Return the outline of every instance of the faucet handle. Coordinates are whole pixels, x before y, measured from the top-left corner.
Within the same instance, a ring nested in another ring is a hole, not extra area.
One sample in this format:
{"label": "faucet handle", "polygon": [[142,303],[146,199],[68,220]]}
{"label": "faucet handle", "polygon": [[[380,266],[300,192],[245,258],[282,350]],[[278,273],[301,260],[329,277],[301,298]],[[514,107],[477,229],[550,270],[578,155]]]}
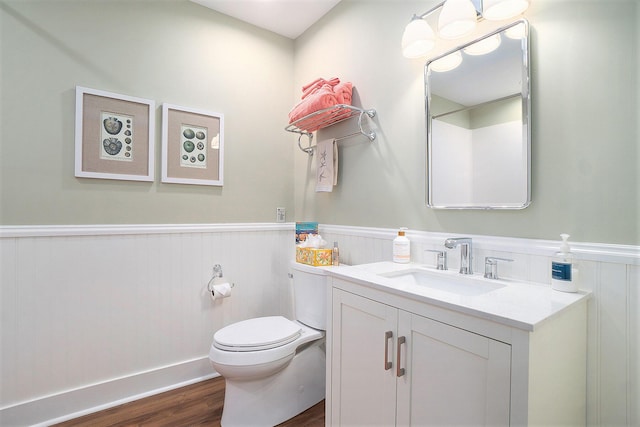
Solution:
{"label": "faucet handle", "polygon": [[509,262],[513,262],[513,259],[502,258],[496,257],[485,257],[485,270],[484,277],[491,279],[498,279],[498,261]]}
{"label": "faucet handle", "polygon": [[448,269],[447,262],[447,255],[446,251],[442,250],[436,250],[426,249],[423,251],[428,252],[432,252],[437,253],[437,269],[440,270],[446,270]]}

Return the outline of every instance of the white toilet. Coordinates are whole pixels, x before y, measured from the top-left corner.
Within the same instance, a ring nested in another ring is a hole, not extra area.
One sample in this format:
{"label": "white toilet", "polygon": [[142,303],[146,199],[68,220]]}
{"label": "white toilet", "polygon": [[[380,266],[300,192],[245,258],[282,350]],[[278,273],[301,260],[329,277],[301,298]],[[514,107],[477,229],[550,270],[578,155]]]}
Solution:
{"label": "white toilet", "polygon": [[326,327],[327,276],[326,270],[297,263],[291,263],[296,321],[292,321],[280,316],[254,318],[229,325],[216,332],[209,354],[209,358],[214,368],[226,381],[225,397],[221,423],[223,427],[248,426],[273,426],[291,418],[319,402],[325,397],[325,360],[324,331]]}

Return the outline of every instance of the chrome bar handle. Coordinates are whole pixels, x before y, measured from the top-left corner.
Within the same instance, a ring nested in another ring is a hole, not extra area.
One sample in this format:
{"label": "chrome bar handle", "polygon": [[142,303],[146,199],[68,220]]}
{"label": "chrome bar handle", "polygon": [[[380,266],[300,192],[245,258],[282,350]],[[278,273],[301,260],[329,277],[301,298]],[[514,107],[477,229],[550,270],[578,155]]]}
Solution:
{"label": "chrome bar handle", "polygon": [[398,338],[397,347],[396,371],[396,377],[401,377],[405,375],[405,368],[401,368],[401,350],[402,344],[406,343],[406,336],[402,336]]}
{"label": "chrome bar handle", "polygon": [[[315,146],[314,144],[312,147],[313,133],[303,132],[299,134],[298,141],[298,145],[300,149],[301,150],[311,156],[313,155]],[[308,137],[308,146],[303,148],[301,144],[301,139],[304,135]]]}
{"label": "chrome bar handle", "polygon": [[375,117],[376,111],[373,109],[370,110],[362,111],[359,116],[358,120],[358,124],[361,135],[362,134],[368,137],[370,141],[372,141],[376,139],[376,132],[374,131],[367,132],[363,129],[362,122],[363,115],[366,114],[371,118]]}
{"label": "chrome bar handle", "polygon": [[484,277],[490,279],[498,279],[498,261],[505,262],[513,262],[513,259],[509,259],[496,257],[485,257],[485,270]]}
{"label": "chrome bar handle", "polygon": [[384,369],[389,371],[392,367],[392,362],[388,360],[389,350],[389,343],[390,339],[392,339],[393,335],[392,331],[389,331],[385,332],[385,348],[384,365]]}
{"label": "chrome bar handle", "polygon": [[432,252],[437,253],[437,269],[440,270],[448,270],[447,259],[447,255],[446,251],[438,250],[425,249],[424,252]]}

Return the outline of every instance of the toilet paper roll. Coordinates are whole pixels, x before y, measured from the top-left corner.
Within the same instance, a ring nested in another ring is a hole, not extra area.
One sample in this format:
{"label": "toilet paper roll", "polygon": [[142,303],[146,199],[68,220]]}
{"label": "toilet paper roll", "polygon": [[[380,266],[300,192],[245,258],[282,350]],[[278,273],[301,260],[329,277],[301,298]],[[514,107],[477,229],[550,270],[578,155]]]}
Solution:
{"label": "toilet paper roll", "polygon": [[227,282],[223,282],[225,283],[214,284],[211,288],[212,299],[215,300],[229,297],[231,295],[231,291],[232,285]]}

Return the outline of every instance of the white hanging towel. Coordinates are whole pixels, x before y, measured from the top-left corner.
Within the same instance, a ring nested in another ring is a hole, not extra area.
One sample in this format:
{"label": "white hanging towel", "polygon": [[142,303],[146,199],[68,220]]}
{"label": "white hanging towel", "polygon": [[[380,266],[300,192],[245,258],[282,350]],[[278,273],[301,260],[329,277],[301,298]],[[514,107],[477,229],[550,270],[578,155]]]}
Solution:
{"label": "white hanging towel", "polygon": [[315,156],[316,155],[317,168],[316,175],[316,192],[331,192],[337,183],[338,167],[338,155],[337,142],[334,140],[325,140],[317,143]]}

